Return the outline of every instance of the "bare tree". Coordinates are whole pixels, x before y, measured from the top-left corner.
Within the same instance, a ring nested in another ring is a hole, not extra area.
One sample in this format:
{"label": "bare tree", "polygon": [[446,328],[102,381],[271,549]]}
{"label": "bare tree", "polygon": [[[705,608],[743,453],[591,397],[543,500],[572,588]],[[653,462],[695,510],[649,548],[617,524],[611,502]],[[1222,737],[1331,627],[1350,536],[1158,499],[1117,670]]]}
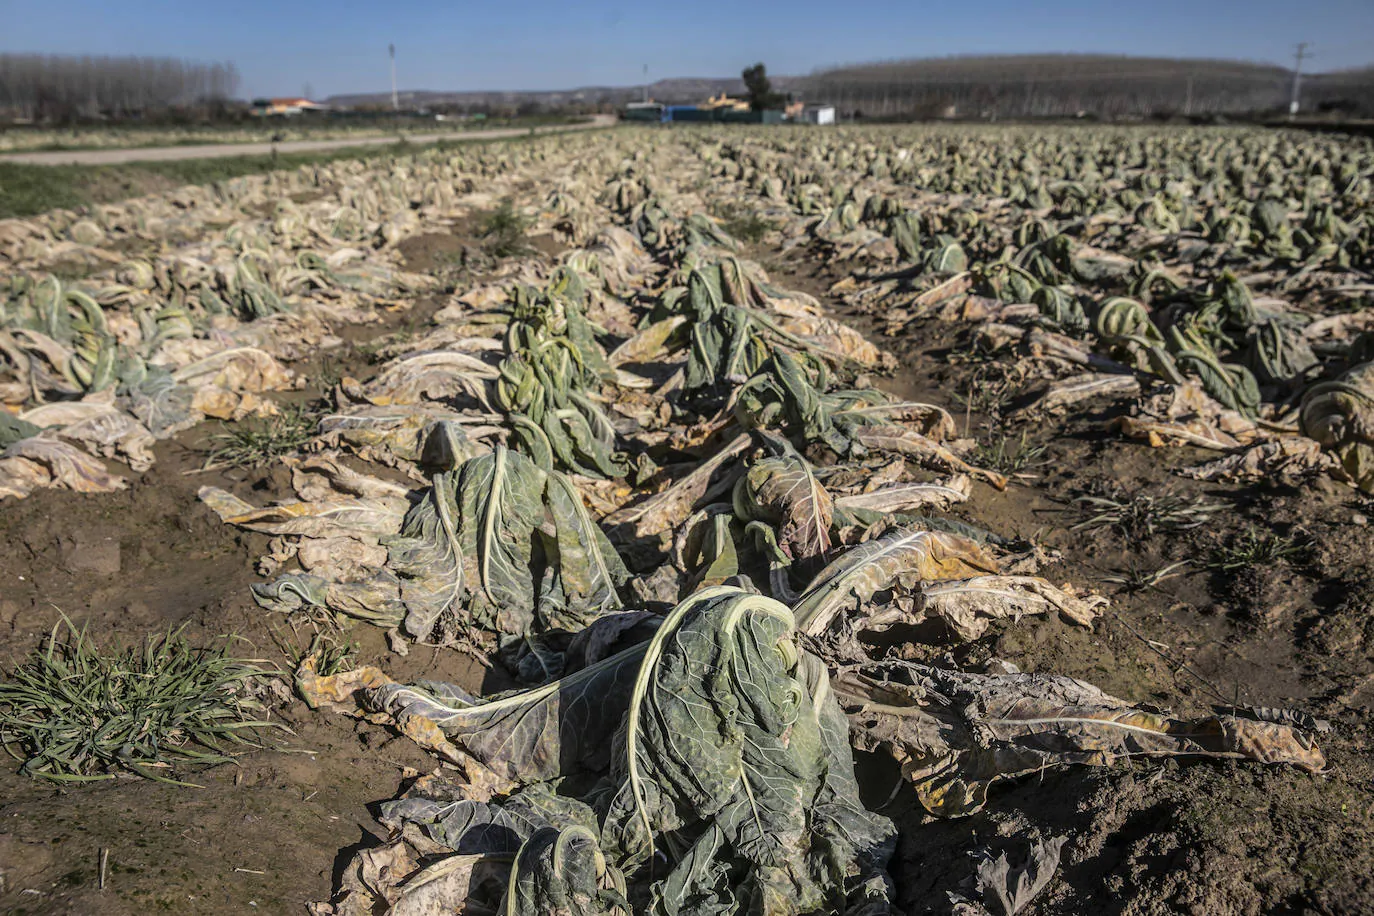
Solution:
{"label": "bare tree", "polygon": [[46,55],[0,53],[0,115],[42,121],[69,121],[77,118],[142,116],[176,108],[221,106],[238,91],[239,74],[232,61],[206,64],[169,58]]}

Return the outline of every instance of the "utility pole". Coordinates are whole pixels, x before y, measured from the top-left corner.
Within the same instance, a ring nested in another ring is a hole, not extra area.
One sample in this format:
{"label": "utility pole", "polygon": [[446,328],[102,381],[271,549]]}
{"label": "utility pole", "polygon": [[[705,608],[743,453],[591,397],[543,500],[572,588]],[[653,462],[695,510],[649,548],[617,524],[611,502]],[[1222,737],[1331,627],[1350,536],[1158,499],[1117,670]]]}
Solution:
{"label": "utility pole", "polygon": [[1305,42],[1301,42],[1296,45],[1295,62],[1289,111],[1289,117],[1291,118],[1297,115],[1300,105],[1300,91],[1303,59],[1308,56],[1306,52],[1309,45]]}
{"label": "utility pole", "polygon": [[642,101],[648,103],[649,97],[648,64],[643,64],[643,80]]}
{"label": "utility pole", "polygon": [[393,111],[399,111],[399,104],[397,90],[396,70],[395,61],[395,46],[393,42],[389,47],[391,78],[391,96]]}
{"label": "utility pole", "polygon": [[1191,73],[1187,76],[1186,87],[1186,94],[1183,115],[1188,118],[1192,113],[1193,98],[1194,78]]}

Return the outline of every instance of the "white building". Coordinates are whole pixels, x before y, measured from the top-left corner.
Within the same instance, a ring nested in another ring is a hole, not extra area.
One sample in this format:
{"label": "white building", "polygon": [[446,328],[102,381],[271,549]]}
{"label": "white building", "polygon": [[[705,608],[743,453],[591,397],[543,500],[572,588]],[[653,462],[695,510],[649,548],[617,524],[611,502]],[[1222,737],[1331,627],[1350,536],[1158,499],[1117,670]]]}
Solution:
{"label": "white building", "polygon": [[835,110],[833,106],[807,106],[802,113],[802,119],[805,123],[815,125],[831,125],[835,123]]}

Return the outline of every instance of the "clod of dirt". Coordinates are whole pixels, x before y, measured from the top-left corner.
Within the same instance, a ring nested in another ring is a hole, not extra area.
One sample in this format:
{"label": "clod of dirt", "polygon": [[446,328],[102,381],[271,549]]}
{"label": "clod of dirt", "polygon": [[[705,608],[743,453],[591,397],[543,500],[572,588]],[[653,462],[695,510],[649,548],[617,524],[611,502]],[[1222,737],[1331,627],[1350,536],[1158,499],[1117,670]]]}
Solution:
{"label": "clod of dirt", "polygon": [[119,573],[121,568],[121,547],[117,537],[82,529],[62,541],[62,556],[67,567],[72,570],[88,572],[103,576],[112,576]]}

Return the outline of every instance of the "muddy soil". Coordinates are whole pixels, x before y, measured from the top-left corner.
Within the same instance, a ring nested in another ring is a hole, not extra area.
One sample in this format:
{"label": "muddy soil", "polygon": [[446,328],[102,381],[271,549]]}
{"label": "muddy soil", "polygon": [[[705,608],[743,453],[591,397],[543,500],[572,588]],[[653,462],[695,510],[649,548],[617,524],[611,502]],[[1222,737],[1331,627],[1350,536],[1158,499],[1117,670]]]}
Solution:
{"label": "muddy soil", "polygon": [[[1026,837],[1069,836],[1058,878],[1031,912],[1061,914],[1162,914],[1357,913],[1374,911],[1374,756],[1369,752],[1374,703],[1374,534],[1371,508],[1349,490],[1322,483],[1302,491],[1203,484],[1171,473],[1200,457],[1183,450],[1152,450],[1105,433],[1109,404],[1051,423],[1019,424],[993,417],[1007,396],[988,367],[966,360],[968,328],[932,321],[899,338],[870,337],[900,356],[901,369],[879,383],[901,396],[945,404],[979,438],[1042,449],[1005,493],[981,485],[957,518],[1001,534],[1034,538],[1061,557],[1043,572],[1050,579],[1090,585],[1113,597],[1112,609],[1092,632],[1051,621],[999,624],[961,653],[1006,659],[1024,670],[1073,675],[1131,700],[1197,715],[1220,703],[1297,708],[1331,721],[1320,740],[1331,767],[1321,778],[1249,763],[1177,761],[1052,772],[999,786],[981,814],[947,822],[926,817],[889,763],[872,757],[859,761],[866,800],[899,822],[903,837],[892,869],[907,913],[949,912],[949,892],[966,892],[975,849],[1023,855]],[[204,788],[186,789],[133,779],[58,789],[0,770],[0,909],[17,913],[299,913],[306,902],[328,899],[338,872],[357,849],[381,841],[368,808],[435,763],[411,743],[374,726],[294,702],[274,712],[291,731],[275,746],[193,776]],[[92,497],[51,490],[0,508],[0,659],[19,660],[65,615],[103,640],[132,640],[179,625],[199,644],[232,634],[240,653],[281,667],[311,639],[310,623],[266,615],[248,597],[265,539],[227,527],[194,497],[201,485],[219,485],[258,504],[289,495],[286,469],[203,473],[206,426],[159,445],[157,464],[124,492]],[[1087,516],[1074,497],[1111,486],[1220,504],[1209,523],[1188,531],[1137,536],[1077,527]],[[431,676],[479,690],[492,675],[462,653],[415,648],[404,658],[389,653],[380,630],[361,624],[348,631],[360,663],[379,664],[399,679]],[[347,347],[297,369],[315,381],[296,400],[320,397],[333,376],[370,374],[369,347],[387,335],[416,333],[438,305],[437,299],[342,333]],[[1225,573],[1207,568],[1212,552],[1253,523],[1294,535],[1304,549],[1275,562]],[[780,286],[808,290],[826,303],[833,276],[802,249],[780,256],[766,239],[750,251]],[[475,240],[461,227],[401,245],[412,269],[447,272]],[[1173,574],[1143,586],[1141,580],[1178,562]],[[109,851],[104,886],[100,887],[101,850]],[[862,329],[863,317],[840,315]]]}
{"label": "muddy soil", "polygon": [[[432,768],[422,751],[371,726],[292,703],[273,713],[287,727],[273,747],[191,777],[204,788],[188,789],[136,779],[59,789],[18,775],[12,765],[0,769],[0,910],[16,913],[182,913],[301,912],[305,902],[329,897],[333,864],[341,850],[376,841],[366,806],[397,786],[408,771]],[[267,616],[249,598],[255,563],[267,544],[263,536],[229,529],[195,497],[199,486],[216,485],[257,500],[289,496],[289,480],[280,468],[246,475],[198,472],[205,454],[180,440],[160,444],[156,465],[123,492],[88,496],[44,490],[0,513],[0,656],[10,663],[29,653],[63,615],[104,644],[127,642],[181,626],[193,645],[209,645],[232,635],[234,653],[280,669],[311,640],[310,625]],[[418,676],[451,678],[478,687],[482,669],[463,654],[419,651],[386,662]],[[347,634],[357,645],[356,659],[370,663],[388,655],[380,630],[359,626]],[[98,889],[100,850],[108,850],[105,889]]]}
{"label": "muddy soil", "polygon": [[[499,259],[493,258],[489,251],[491,240],[483,236],[485,227],[491,213],[477,214],[457,222],[446,231],[426,232],[409,237],[396,244],[409,270],[431,273],[443,279],[461,281],[470,285],[474,272],[479,273],[493,268]],[[555,260],[565,248],[552,234],[541,233],[526,236],[523,244],[527,250],[549,260]]]}
{"label": "muddy soil", "polygon": [[[286,727],[269,748],[243,755],[236,763],[190,774],[199,788],[185,788],[130,778],[62,789],[21,776],[16,765],[0,766],[0,912],[20,914],[301,913],[310,901],[329,899],[338,871],[358,849],[379,843],[385,832],[369,816],[369,804],[393,794],[406,778],[434,769],[434,762],[407,740],[334,713],[313,712],[297,701],[275,707],[271,717]],[[229,527],[196,498],[201,486],[219,486],[257,504],[293,497],[287,468],[203,470],[209,449],[226,424],[210,421],[156,445],[156,464],[141,476],[112,460],[109,468],[131,481],[127,491],[89,495],[47,489],[0,507],[0,664],[8,668],[29,654],[64,616],[103,645],[133,644],[150,635],[182,627],[192,645],[215,645],[229,638],[236,656],[259,659],[264,667],[287,671],[317,631],[311,621],[264,614],[252,601],[249,586],[263,580],[254,569],[268,538]],[[374,345],[415,334],[445,302],[436,296],[397,310],[378,310],[379,322],[337,329],[345,345],[291,366],[307,387],[277,396],[282,404],[316,405],[341,376],[371,377]],[[361,624],[333,637],[353,645],[353,659],[419,677],[446,679],[479,691],[490,678],[480,662],[459,652],[417,649],[402,658],[388,651],[382,630]],[[103,890],[99,870],[102,850],[107,857]]]}

